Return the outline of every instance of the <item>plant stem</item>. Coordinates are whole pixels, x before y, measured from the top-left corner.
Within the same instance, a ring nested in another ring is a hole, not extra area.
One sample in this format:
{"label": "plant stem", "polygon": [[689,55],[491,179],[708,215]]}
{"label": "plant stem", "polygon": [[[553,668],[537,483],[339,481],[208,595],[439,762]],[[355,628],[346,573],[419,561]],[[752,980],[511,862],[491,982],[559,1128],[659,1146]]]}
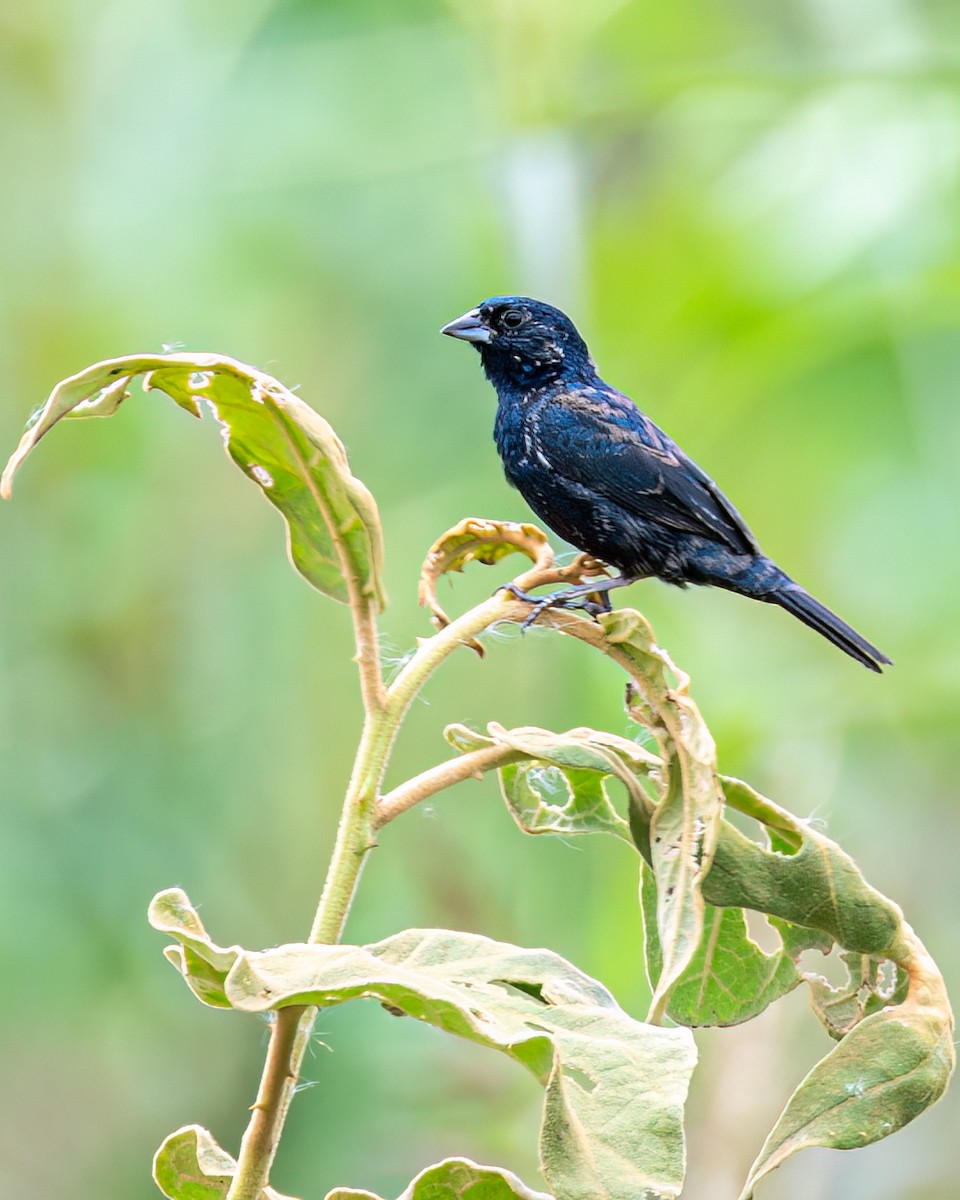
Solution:
{"label": "plant stem", "polygon": [[290,1007],[279,1010],[275,1015],[271,1028],[269,1045],[256,1102],[252,1107],[252,1115],[242,1139],[237,1169],[227,1195],[230,1200],[258,1200],[266,1184],[284,1122],[294,1091],[300,1064],[311,1033],[316,1010]]}
{"label": "plant stem", "polygon": [[369,596],[360,598],[360,586],[357,580],[348,580],[353,600],[351,607],[353,618],[356,653],[354,660],[357,664],[360,680],[361,695],[365,711],[368,715],[383,708],[385,701],[385,693],[380,662],[375,609]]}
{"label": "plant stem", "polygon": [[[410,704],[429,677],[453,651],[499,619],[514,619],[526,612],[526,606],[500,592],[425,641],[388,690],[383,691],[378,664],[372,660],[376,648],[375,625],[369,603],[353,607],[359,669],[366,716],[353,770],[347,787],[334,849],[308,941],[313,944],[336,944],[341,937],[368,851],[373,847],[379,824],[378,793],[397,733]],[[279,1010],[271,1028],[270,1044],[253,1113],[241,1143],[236,1172],[225,1200],[261,1200],[316,1018],[317,1008],[293,1006]],[[451,767],[460,768],[462,760],[455,760]],[[449,771],[453,783],[458,771]]]}
{"label": "plant stem", "polygon": [[[383,740],[384,712],[368,710],[351,778],[348,785],[334,848],[323,890],[309,938],[310,943],[335,944],[340,939],[368,850],[374,845],[376,792],[390,745]],[[278,1010],[271,1029],[270,1042],[254,1112],[243,1136],[236,1171],[226,1200],[258,1200],[269,1179],[269,1174],[312,1032],[318,1010],[313,1007],[294,1006]]]}
{"label": "plant stem", "polygon": [[494,744],[464,754],[457,758],[440,763],[398,786],[381,798],[378,808],[378,828],[382,827],[419,802],[457,783],[472,778],[480,779],[484,773],[514,761],[521,761],[526,756],[506,745]]}

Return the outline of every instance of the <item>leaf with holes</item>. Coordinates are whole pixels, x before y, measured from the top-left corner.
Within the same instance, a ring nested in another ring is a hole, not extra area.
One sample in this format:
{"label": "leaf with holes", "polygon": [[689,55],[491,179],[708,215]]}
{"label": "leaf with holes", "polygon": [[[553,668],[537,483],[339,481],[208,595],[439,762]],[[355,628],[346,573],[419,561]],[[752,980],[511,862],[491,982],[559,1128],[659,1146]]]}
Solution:
{"label": "leaf with holes", "polygon": [[[770,836],[771,848],[759,844],[729,822],[721,821],[713,869],[703,883],[703,898],[714,906],[747,908],[820,933],[821,937],[808,942],[827,950],[831,941],[845,949],[878,957],[893,957],[889,952],[900,936],[903,922],[899,908],[866,882],[857,865],[836,843],[737,780],[720,777],[728,805],[759,819]],[[633,838],[646,862],[652,860],[651,837],[655,808],[632,801],[629,815]]]}
{"label": "leaf with holes", "polygon": [[[708,905],[706,909],[703,936],[696,953],[671,990],[665,1011],[671,1020],[688,1027],[727,1026],[747,1021],[761,1012],[771,1003],[799,985],[801,977],[791,956],[783,949],[768,954],[749,936],[744,911],[738,908],[721,909]],[[662,958],[656,924],[656,885],[651,871],[644,864],[641,891],[648,976],[652,983],[661,976]]]}
{"label": "leaf with holes", "polygon": [[344,603],[383,607],[381,526],[375,502],[363,484],[351,474],[343,446],[327,422],[273,377],[221,354],[136,355],[103,361],[59,383],[24,435],[0,480],[0,495],[9,499],[15,472],[43,436],[65,416],[110,416],[128,395],[127,385],[142,375],[144,390],[160,390],[197,417],[204,402],[222,426],[226,450],[241,470],[259,486],[264,496],[280,511],[286,523],[290,558],[298,571],[318,590]]}
{"label": "leaf with holes", "polygon": [[[846,966],[847,980],[844,984],[834,985],[814,971],[803,971],[803,978],[809,987],[812,1008],[830,1036],[837,1040],[842,1039],[865,1017],[886,1007],[902,1003],[908,995],[910,979],[907,972],[895,964],[863,955],[844,952],[839,956]],[[891,976],[888,983],[882,978],[885,965]]]}
{"label": "leaf with holes", "polygon": [[[262,952],[240,952],[224,981],[225,998],[234,1009],[260,1013],[293,1004],[326,1007],[359,998],[376,998],[392,1012],[405,1014],[462,1037],[499,1050],[529,1069],[546,1089],[540,1142],[544,1177],[558,1200],[571,1200],[588,1195],[599,1200],[633,1200],[638,1195],[667,1200],[680,1194],[684,1163],[682,1112],[696,1053],[689,1031],[644,1025],[624,1014],[604,987],[550,951],[524,949],[476,935],[439,930],[411,930],[366,947],[294,944]],[[197,934],[191,926],[188,934],[195,945]]]}
{"label": "leaf with holes", "polygon": [[581,833],[606,832],[632,843],[628,823],[617,811],[607,793],[607,780],[618,777],[631,788],[640,787],[640,779],[658,764],[656,759],[625,739],[615,739],[584,728],[557,735],[535,728],[504,729],[491,723],[490,732],[495,740],[527,756],[525,761],[504,765],[499,771],[502,793],[512,815],[524,832],[535,834],[550,833],[565,836]]}
{"label": "leaf with holes", "polygon": [[521,727],[509,730],[490,722],[486,736],[456,724],[444,730],[448,741],[461,752],[497,745],[510,748],[521,760],[498,769],[502,792],[509,811],[524,833],[567,836],[583,833],[606,832],[633,844],[627,821],[618,812],[605,790],[609,778],[620,779],[632,793],[660,767],[659,759],[630,740],[587,728],[579,728],[558,734],[534,727]]}

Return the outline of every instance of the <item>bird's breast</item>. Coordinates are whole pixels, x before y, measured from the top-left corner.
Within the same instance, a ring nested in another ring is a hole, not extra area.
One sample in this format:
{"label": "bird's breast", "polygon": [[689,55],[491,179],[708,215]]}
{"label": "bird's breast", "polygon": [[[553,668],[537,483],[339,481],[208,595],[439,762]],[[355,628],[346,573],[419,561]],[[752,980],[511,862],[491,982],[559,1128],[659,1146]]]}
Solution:
{"label": "bird's breast", "polygon": [[539,450],[535,424],[530,420],[529,405],[501,401],[498,409],[494,432],[495,442],[508,478],[514,485],[518,486],[517,476],[533,461],[538,461],[537,456]]}

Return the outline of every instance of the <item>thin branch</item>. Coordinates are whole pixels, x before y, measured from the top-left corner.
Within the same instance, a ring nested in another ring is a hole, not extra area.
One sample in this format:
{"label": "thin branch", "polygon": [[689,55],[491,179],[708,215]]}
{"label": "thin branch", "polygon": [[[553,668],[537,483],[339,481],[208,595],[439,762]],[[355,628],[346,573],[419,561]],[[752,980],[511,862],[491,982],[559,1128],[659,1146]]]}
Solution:
{"label": "thin branch", "polygon": [[[288,1007],[277,1011],[271,1029],[269,1046],[258,1093],[247,1128],[243,1136],[235,1174],[226,1200],[259,1200],[267,1183],[288,1108],[293,1095],[303,1054],[300,1043],[305,1047],[312,1027],[314,1011],[300,1007]],[[308,1019],[306,1029],[301,1031],[301,1020],[304,1016]]]}
{"label": "thin branch", "polygon": [[[450,653],[461,646],[470,646],[478,635],[501,621],[521,624],[529,615],[530,607],[505,590],[498,590],[493,596],[444,626],[436,635],[421,642],[417,651],[387,690],[387,706],[398,722],[425,682]],[[571,568],[560,569],[535,565],[531,569],[512,580],[512,585],[525,592],[556,582],[568,581]]]}
{"label": "thin branch", "polygon": [[361,694],[365,711],[369,713],[382,710],[385,706],[386,696],[381,667],[375,603],[370,596],[363,596],[351,604],[356,650],[355,661],[359,671]]}
{"label": "thin branch", "polygon": [[496,744],[488,747],[483,747],[437,765],[406,781],[382,797],[378,806],[377,828],[382,827],[416,804],[455,784],[471,778],[480,779],[485,772],[498,768],[508,763],[522,760],[525,756],[508,746]]}
{"label": "thin branch", "polygon": [[381,711],[367,714],[351,777],[347,788],[333,852],[322,892],[308,940],[312,944],[335,944],[340,940],[367,853],[375,844],[376,798],[393,739],[384,737],[385,714]]}

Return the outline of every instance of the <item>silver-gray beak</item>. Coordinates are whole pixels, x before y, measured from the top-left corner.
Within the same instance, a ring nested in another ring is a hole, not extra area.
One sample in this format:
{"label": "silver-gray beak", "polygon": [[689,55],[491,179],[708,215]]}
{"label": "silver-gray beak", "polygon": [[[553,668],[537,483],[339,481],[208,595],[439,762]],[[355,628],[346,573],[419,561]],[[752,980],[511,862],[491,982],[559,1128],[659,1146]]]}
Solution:
{"label": "silver-gray beak", "polygon": [[484,322],[481,317],[480,310],[475,308],[443,326],[440,332],[446,335],[473,343],[488,343],[492,340],[493,334],[491,330]]}

